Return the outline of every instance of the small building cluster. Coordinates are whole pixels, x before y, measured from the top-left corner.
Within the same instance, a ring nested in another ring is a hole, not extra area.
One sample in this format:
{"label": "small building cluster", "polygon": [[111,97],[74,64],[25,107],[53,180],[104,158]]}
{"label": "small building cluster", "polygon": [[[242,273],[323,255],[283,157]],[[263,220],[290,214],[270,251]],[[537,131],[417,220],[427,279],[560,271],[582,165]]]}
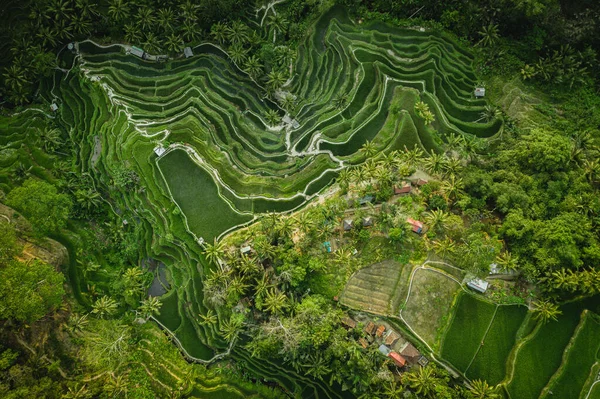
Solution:
{"label": "small building cluster", "polygon": [[[390,359],[397,368],[402,369],[407,366],[419,365],[424,366],[428,364],[428,359],[424,356],[409,342],[400,334],[392,328],[384,323],[378,324],[371,320],[367,320],[363,330],[365,336],[358,339],[358,343],[363,349],[367,349],[372,346],[376,347],[380,353]],[[353,329],[357,327],[358,323],[350,317],[344,317],[341,321],[342,325],[348,329]]]}

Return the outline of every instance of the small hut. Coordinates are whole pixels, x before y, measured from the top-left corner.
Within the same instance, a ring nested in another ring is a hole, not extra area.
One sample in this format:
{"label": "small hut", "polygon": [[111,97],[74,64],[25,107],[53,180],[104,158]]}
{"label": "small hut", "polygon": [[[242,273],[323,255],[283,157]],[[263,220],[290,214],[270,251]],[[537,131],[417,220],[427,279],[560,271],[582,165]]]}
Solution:
{"label": "small hut", "polygon": [[353,225],[353,220],[351,219],[344,219],[343,222],[343,229],[344,231],[348,231],[352,229]]}
{"label": "small hut", "polygon": [[486,89],[482,87],[477,87],[479,88],[475,88],[474,93],[475,97],[477,98],[481,98],[485,97],[485,95]]}
{"label": "small hut", "polygon": [[184,51],[185,58],[189,58],[193,56],[193,53],[191,47],[186,47],[185,46]]}

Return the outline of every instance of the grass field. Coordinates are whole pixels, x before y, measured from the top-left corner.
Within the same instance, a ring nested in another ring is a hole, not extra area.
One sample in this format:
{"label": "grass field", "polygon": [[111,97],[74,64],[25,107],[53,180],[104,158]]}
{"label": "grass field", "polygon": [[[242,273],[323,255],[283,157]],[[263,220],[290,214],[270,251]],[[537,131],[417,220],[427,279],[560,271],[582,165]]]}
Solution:
{"label": "grass field", "polygon": [[464,372],[469,366],[476,353],[481,346],[485,334],[491,322],[496,310],[496,306],[480,299],[473,295],[463,292],[458,299],[451,324],[444,337],[440,352],[443,358],[447,360],[460,371]]}
{"label": "grass field", "polygon": [[430,347],[435,348],[439,347],[439,333],[445,326],[446,322],[446,318],[450,311],[454,298],[460,287],[458,283],[445,275],[432,270],[424,269],[419,269],[414,274],[409,299],[405,306],[400,313],[403,319]]}
{"label": "grass field", "polygon": [[468,378],[473,379],[483,379],[494,386],[499,383],[505,378],[506,368],[506,363],[510,353],[517,340],[517,332],[521,326],[527,314],[527,306],[510,305],[508,306],[498,306],[495,316],[488,331],[484,339],[484,345],[480,349],[465,373]]}

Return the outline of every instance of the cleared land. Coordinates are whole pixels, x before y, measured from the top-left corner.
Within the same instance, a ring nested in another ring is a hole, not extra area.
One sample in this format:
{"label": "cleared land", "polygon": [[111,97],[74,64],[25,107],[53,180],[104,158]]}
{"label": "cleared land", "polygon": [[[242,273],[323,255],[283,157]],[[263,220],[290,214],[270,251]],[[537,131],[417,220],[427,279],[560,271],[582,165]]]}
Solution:
{"label": "cleared land", "polygon": [[406,304],[405,308],[401,310],[400,314],[406,323],[431,347],[435,348],[439,346],[439,339],[440,331],[446,326],[446,319],[449,313],[455,296],[460,289],[460,285],[450,278],[443,274],[433,270],[423,269],[418,269],[413,276],[408,302]]}
{"label": "cleared land", "polygon": [[408,278],[412,269],[412,265],[403,265],[392,260],[388,260],[365,268],[357,272],[348,282],[339,301],[344,305],[356,309],[369,311],[375,313],[387,315],[396,313],[393,307],[396,298],[401,296],[403,292],[403,287],[407,287],[408,283]]}
{"label": "cleared land", "polygon": [[450,362],[461,372],[466,371],[475,355],[482,345],[484,336],[491,322],[496,310],[496,306],[488,302],[479,299],[475,296],[462,291],[457,303],[451,324],[443,340],[441,351],[442,357]]}

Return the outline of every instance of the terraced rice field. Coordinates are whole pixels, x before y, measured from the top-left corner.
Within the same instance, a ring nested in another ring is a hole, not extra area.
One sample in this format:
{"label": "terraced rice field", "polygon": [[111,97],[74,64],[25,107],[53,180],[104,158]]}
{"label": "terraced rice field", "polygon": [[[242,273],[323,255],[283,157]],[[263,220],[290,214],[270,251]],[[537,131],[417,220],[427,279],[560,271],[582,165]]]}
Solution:
{"label": "terraced rice field", "polygon": [[[477,79],[472,70],[473,56],[445,35],[420,29],[400,29],[377,23],[357,25],[339,9],[332,9],[316,22],[299,49],[292,79],[281,89],[297,98],[297,108],[289,115],[297,124],[268,125],[263,115],[273,109],[282,117],[287,115],[276,102],[266,97],[264,89],[229,61],[227,53],[211,43],[194,47],[195,57],[159,63],[146,62],[126,53],[122,45],[100,46],[90,42],[79,43],[77,56],[64,50],[59,54],[65,65],[74,65],[68,72],[58,70],[39,92],[46,104],[0,120],[0,168],[0,184],[9,189],[15,182],[9,171],[21,164],[30,174],[53,182],[54,160],[40,151],[37,130],[53,118],[78,155],[74,166],[93,180],[96,187],[111,194],[113,213],[136,229],[141,244],[140,257],[150,257],[169,266],[170,290],[164,298],[164,306],[159,320],[186,353],[200,362],[228,349],[215,326],[201,325],[196,318],[210,307],[203,297],[202,279],[210,268],[196,239],[217,237],[269,211],[284,212],[298,208],[329,184],[342,168],[365,161],[361,146],[370,139],[381,152],[417,146],[434,153],[448,132],[491,137],[502,131],[503,120],[478,121],[486,103],[472,95]],[[340,397],[336,390],[277,366],[265,367],[262,361],[234,351],[234,356],[262,375],[282,379],[292,392],[321,397]],[[78,239],[76,227],[59,239],[70,250],[69,280],[79,302],[87,304],[87,280],[78,264],[73,244]],[[437,118],[429,127],[414,113],[415,101],[426,101]],[[124,171],[133,173],[137,182],[132,188],[116,184]],[[154,154],[157,145],[168,150],[161,158]],[[51,101],[60,106],[54,115],[47,111]],[[398,304],[393,299],[385,307],[396,313]],[[334,98],[348,98],[342,106],[336,108]],[[389,112],[392,104],[398,113]]]}
{"label": "terraced rice field", "polygon": [[357,272],[348,282],[340,299],[340,303],[351,308],[368,311],[374,313],[384,315],[388,315],[397,313],[397,303],[404,297],[403,293],[408,284],[408,278],[412,269],[411,265],[403,265],[394,261],[385,261],[365,268]]}

